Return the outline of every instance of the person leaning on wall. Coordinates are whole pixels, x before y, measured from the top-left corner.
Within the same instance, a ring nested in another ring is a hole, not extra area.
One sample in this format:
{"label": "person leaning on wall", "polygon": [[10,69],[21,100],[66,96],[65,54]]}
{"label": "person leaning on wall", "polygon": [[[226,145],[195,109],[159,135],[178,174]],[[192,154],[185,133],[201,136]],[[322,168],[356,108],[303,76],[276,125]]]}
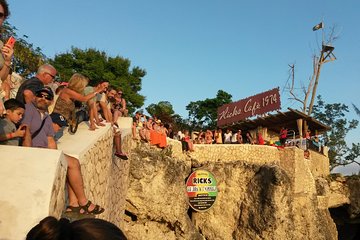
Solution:
{"label": "person leaning on wall", "polygon": [[87,218],[70,222],[68,219],[62,218],[58,220],[54,217],[49,216],[40,221],[40,223],[33,227],[28,233],[26,237],[26,240],[92,240],[125,240],[127,239],[123,232],[114,224],[104,220],[100,219],[91,218]]}
{"label": "person leaning on wall", "polygon": [[[0,91],[2,87],[4,87],[2,83],[6,80],[9,74],[9,72],[11,68],[11,62],[13,54],[13,47],[0,41],[0,52],[1,50],[0,59]],[[1,28],[3,24],[10,14],[10,12],[8,4],[6,0],[0,0],[0,26]],[[3,100],[1,96],[0,97],[0,117],[4,112]]]}

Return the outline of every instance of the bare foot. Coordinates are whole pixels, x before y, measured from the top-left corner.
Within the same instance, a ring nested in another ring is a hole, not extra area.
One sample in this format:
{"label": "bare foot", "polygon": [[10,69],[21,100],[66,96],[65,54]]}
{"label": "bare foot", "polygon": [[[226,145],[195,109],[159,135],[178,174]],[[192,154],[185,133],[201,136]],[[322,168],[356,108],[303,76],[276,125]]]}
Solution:
{"label": "bare foot", "polygon": [[89,130],[92,131],[96,131],[94,130],[99,129],[94,125],[90,125]]}
{"label": "bare foot", "polygon": [[99,126],[105,126],[105,124],[101,122],[96,122],[96,125]]}

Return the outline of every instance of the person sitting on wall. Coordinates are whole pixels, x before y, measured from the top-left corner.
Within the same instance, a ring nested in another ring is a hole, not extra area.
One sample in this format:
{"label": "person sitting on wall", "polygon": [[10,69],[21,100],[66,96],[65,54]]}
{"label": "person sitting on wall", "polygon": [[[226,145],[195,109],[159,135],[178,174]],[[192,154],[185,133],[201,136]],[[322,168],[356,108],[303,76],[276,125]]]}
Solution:
{"label": "person sitting on wall", "polygon": [[246,136],[245,141],[246,144],[254,144],[254,142],[253,137],[252,137],[250,132],[246,132]]}
{"label": "person sitting on wall", "polygon": [[228,128],[224,134],[224,144],[231,144],[231,140],[232,136],[233,135],[231,130]]}
{"label": "person sitting on wall", "polygon": [[212,144],[213,142],[213,133],[212,131],[208,129],[207,131],[206,129],[205,136],[205,143],[208,144]]}
{"label": "person sitting on wall", "polygon": [[[75,101],[86,102],[91,99],[97,96],[97,94],[105,89],[105,84],[99,85],[95,88],[93,88],[93,91],[84,96],[83,94],[85,88],[88,84],[89,80],[86,76],[78,73],[74,73],[71,77],[69,81],[68,86],[62,90],[55,104],[52,114],[59,114],[67,121],[67,125],[74,125],[76,121],[75,106]],[[64,127],[59,132],[58,136],[61,137]],[[94,126],[90,126],[89,130],[94,130]]]}
{"label": "person sitting on wall", "polygon": [[260,145],[264,145],[265,143],[265,141],[261,133],[259,131],[257,134],[257,144]]}
{"label": "person sitting on wall", "polygon": [[96,86],[95,88],[91,86],[86,86],[84,90],[84,96],[93,92],[97,89],[100,89],[102,85],[103,90],[101,91],[92,98],[87,101],[87,103],[89,111],[89,130],[93,130],[97,129],[96,125],[99,126],[106,126],[100,120],[97,106],[97,102],[101,100],[102,96],[109,86],[109,82],[102,82],[97,85]]}
{"label": "person sitting on wall", "polygon": [[105,220],[92,218],[87,218],[70,222],[68,219],[62,218],[58,221],[55,217],[49,216],[40,221],[40,223],[35,226],[27,233],[26,240],[94,240],[127,240],[127,239],[123,232],[115,225]]}
{"label": "person sitting on wall", "polygon": [[236,136],[237,136],[237,143],[239,144],[243,144],[243,140],[242,131],[243,130],[239,129]]}
{"label": "person sitting on wall", "polygon": [[135,114],[135,116],[133,118],[132,133],[132,137],[134,140],[138,140],[137,135],[139,130],[143,128],[140,126],[141,118],[142,115],[140,111],[137,111]]}
{"label": "person sitting on wall", "polygon": [[46,85],[50,84],[54,79],[57,73],[57,71],[52,65],[48,64],[43,64],[38,68],[36,76],[30,79],[23,82],[19,88],[16,97],[17,100],[25,104],[26,103],[30,103],[34,100],[36,91],[43,88]]}
{"label": "person sitting on wall", "polygon": [[114,124],[114,123],[111,111],[112,102],[116,101],[115,100],[115,96],[117,93],[116,89],[112,86],[109,86],[107,89],[106,93],[103,93],[101,99],[98,101],[100,108],[102,116],[105,118],[106,122],[108,122]]}
{"label": "person sitting on wall", "polygon": [[236,132],[234,131],[231,138],[231,144],[237,144],[238,142],[237,143],[237,138],[238,132]]}
{"label": "person sitting on wall", "polygon": [[216,144],[222,144],[223,142],[222,130],[223,129],[219,128],[215,130],[214,139]]}
{"label": "person sitting on wall", "polygon": [[[52,120],[48,113],[46,112],[54,97],[52,91],[48,86],[36,91],[34,102],[25,104],[24,118],[22,123],[27,125],[31,134],[31,141],[30,146],[42,148],[57,149],[57,146],[54,137],[55,133]],[[67,174],[67,180],[69,205],[66,209],[67,212],[75,212],[85,214],[101,214],[105,209],[97,205],[92,204],[92,202],[86,198],[84,190],[83,181],[80,165],[78,159],[65,155],[65,159],[68,165]]]}
{"label": "person sitting on wall", "polygon": [[287,128],[283,127],[282,127],[280,131],[280,137],[279,135],[281,145],[284,147],[287,139],[287,132],[288,132]]}
{"label": "person sitting on wall", "polygon": [[117,93],[114,98],[114,102],[112,105],[111,110],[113,114],[113,121],[116,122],[117,122],[118,118],[121,117],[127,117],[128,115],[128,110],[126,107],[126,101],[124,97],[123,96],[123,92],[120,90],[118,90]]}

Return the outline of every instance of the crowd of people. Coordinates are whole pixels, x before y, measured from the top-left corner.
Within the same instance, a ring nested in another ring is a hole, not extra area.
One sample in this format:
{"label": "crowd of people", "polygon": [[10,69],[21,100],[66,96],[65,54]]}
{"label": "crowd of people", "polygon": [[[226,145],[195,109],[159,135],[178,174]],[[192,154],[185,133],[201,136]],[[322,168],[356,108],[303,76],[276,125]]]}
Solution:
{"label": "crowd of people", "polygon": [[[121,148],[121,134],[116,120],[122,116],[127,116],[126,102],[122,95],[122,90],[111,86],[106,80],[93,87],[88,85],[90,80],[84,75],[77,73],[73,74],[66,84],[54,82],[57,72],[56,68],[49,64],[44,64],[39,67],[35,76],[22,82],[20,85],[12,84],[11,80],[14,75],[12,71],[12,60],[14,53],[13,45],[0,41],[1,52],[0,57],[0,145],[7,145],[40,148],[57,149],[57,141],[61,138],[66,127],[72,126],[77,120],[77,104],[84,105],[88,112],[89,130],[92,131],[110,124],[114,133],[114,155],[123,160],[129,159]],[[80,164],[78,159],[65,154],[65,158],[68,166],[66,183],[67,187],[67,204],[65,213],[88,214],[96,215],[105,212],[104,208],[90,201],[85,194]],[[6,0],[0,0],[0,27],[10,14],[9,6]]]}
{"label": "crowd of people", "polygon": [[138,110],[133,118],[132,134],[133,140],[140,140],[145,142],[149,142],[152,145],[156,146],[160,148],[164,148],[167,146],[167,142],[166,138],[168,137],[169,133],[169,128],[162,123],[162,121],[155,116],[153,117],[148,117],[139,111]]}
{"label": "crowd of people", "polygon": [[165,148],[167,145],[166,139],[169,138],[181,141],[183,150],[186,151],[194,151],[194,144],[254,144],[263,145],[271,143],[266,141],[265,141],[260,131],[258,132],[254,138],[248,130],[244,135],[241,129],[233,131],[227,128],[225,132],[220,128],[213,130],[209,130],[197,132],[193,132],[192,137],[189,130],[174,132],[170,124],[165,124],[155,116],[147,116],[138,111],[133,118],[132,135],[134,140],[140,140],[151,144],[160,148]]}
{"label": "crowd of people", "polygon": [[183,134],[180,130],[174,137],[174,138],[179,140],[183,142],[183,149],[187,151],[193,151],[193,144],[253,144],[264,145],[265,143],[264,139],[259,131],[254,138],[248,130],[244,135],[241,129],[235,130],[234,131],[228,128],[224,132],[220,127],[215,130],[209,130],[197,132],[194,134],[195,136],[193,140],[189,140],[187,136],[190,135],[186,129]]}

